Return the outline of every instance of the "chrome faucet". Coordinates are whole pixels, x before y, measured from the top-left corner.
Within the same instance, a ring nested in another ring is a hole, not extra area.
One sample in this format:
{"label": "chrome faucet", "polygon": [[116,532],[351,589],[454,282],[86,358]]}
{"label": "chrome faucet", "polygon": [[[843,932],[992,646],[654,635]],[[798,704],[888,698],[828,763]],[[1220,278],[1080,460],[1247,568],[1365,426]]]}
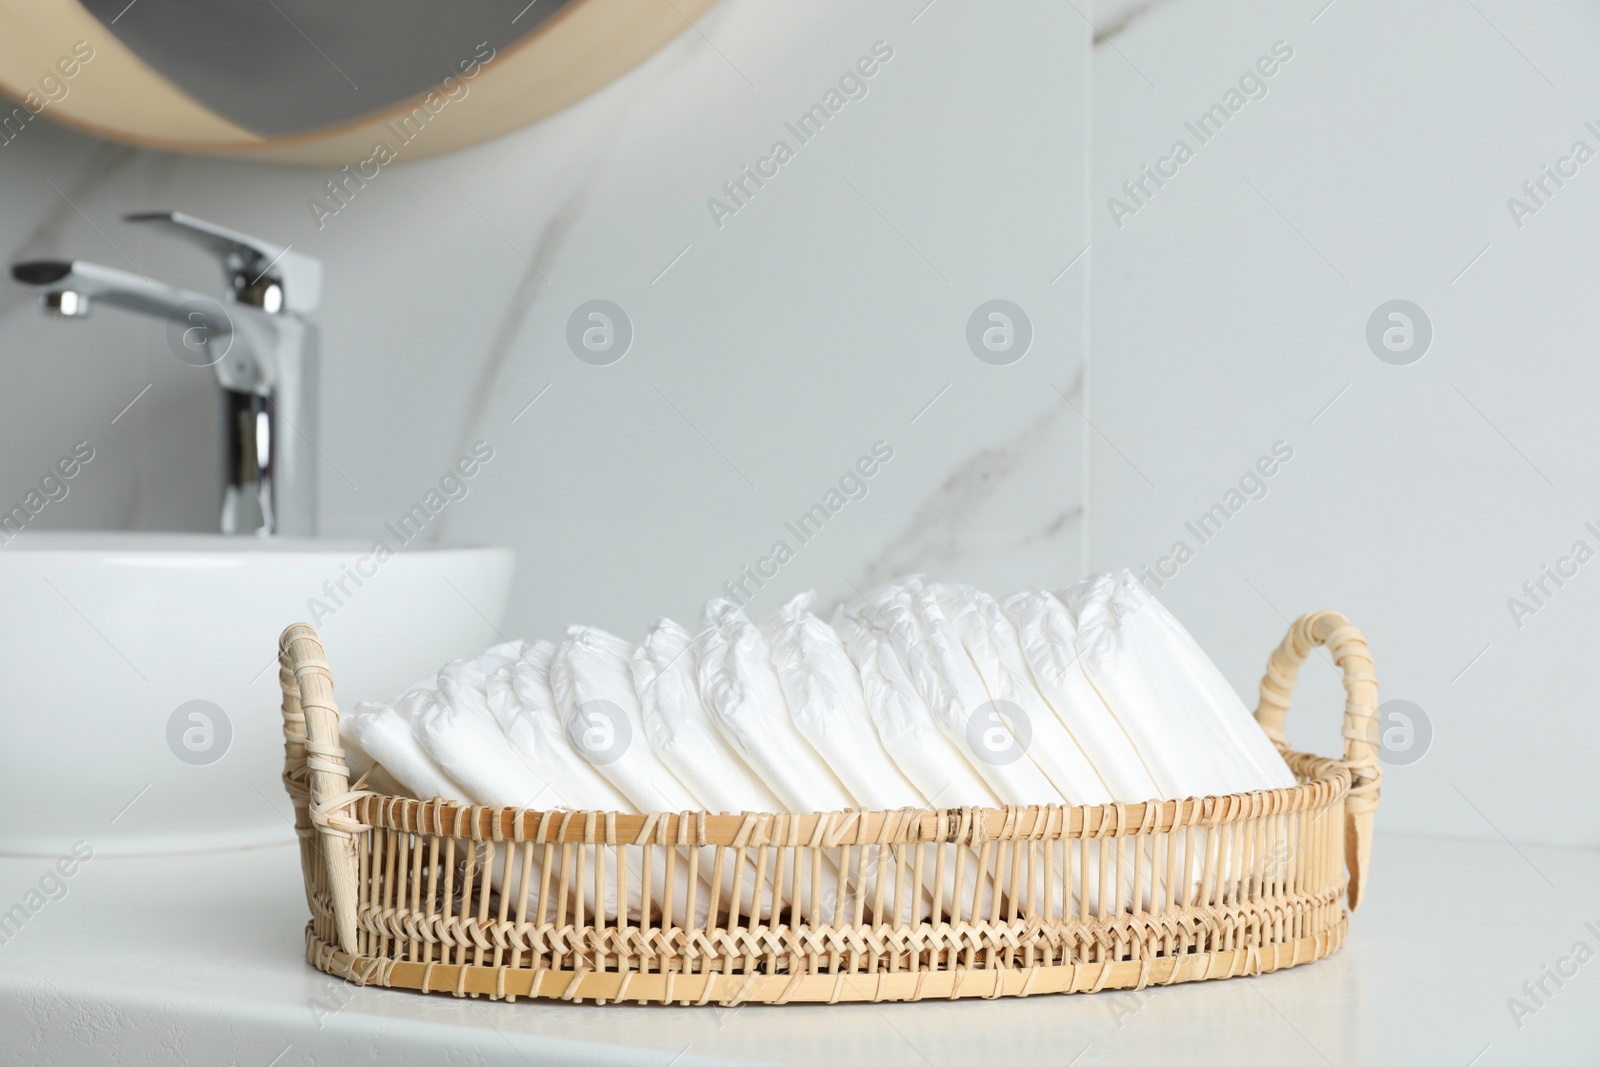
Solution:
{"label": "chrome faucet", "polygon": [[192,292],[125,271],[78,260],[32,260],[12,265],[14,280],[39,291],[45,312],[71,318],[87,316],[95,302],[166,319],[173,351],[192,366],[212,366],[222,392],[225,450],[220,530],[226,534],[309,536],[316,534],[316,448],[318,413],[318,330],[307,317],[320,300],[321,262],[314,257],[176,212],[130,214],[124,218],[197,244],[220,260],[227,284],[226,307]]}

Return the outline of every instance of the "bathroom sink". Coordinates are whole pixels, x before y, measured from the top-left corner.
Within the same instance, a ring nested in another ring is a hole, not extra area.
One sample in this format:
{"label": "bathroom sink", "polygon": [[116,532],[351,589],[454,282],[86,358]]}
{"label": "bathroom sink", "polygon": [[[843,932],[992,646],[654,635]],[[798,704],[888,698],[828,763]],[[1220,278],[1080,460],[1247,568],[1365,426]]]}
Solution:
{"label": "bathroom sink", "polygon": [[513,565],[512,551],[493,547],[419,547],[375,554],[373,542],[135,533],[24,533],[0,546],[0,717],[7,737],[0,747],[0,853],[58,855],[83,839],[99,854],[187,851],[258,845],[293,839],[292,812],[280,782],[283,755],[275,642],[286,624],[309,620],[323,633],[344,709],[363,699],[387,699],[452,658],[470,655],[497,641]]}

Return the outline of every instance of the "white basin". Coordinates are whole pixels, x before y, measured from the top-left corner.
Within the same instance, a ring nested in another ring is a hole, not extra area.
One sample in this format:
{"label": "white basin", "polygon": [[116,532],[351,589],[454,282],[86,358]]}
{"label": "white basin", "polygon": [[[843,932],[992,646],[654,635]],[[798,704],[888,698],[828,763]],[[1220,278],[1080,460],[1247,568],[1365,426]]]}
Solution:
{"label": "white basin", "polygon": [[509,548],[406,548],[379,562],[370,542],[237,538],[218,535],[25,532],[0,549],[0,718],[6,730],[0,749],[0,854],[60,855],[81,838],[99,854],[186,851],[257,845],[293,839],[291,810],[280,781],[283,757],[276,646],[281,629],[295,621],[314,621],[324,637],[343,709],[362,699],[387,699],[450,659],[475,653],[497,642],[514,562]]}

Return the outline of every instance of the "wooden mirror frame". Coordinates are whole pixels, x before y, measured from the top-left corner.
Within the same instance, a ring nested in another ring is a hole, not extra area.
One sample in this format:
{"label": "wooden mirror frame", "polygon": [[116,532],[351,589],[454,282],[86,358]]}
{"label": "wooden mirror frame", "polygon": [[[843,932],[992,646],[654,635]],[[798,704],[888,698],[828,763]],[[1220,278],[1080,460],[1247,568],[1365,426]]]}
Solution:
{"label": "wooden mirror frame", "polygon": [[[17,138],[40,115],[105,139],[166,151],[222,155],[305,166],[350,164],[367,156],[393,123],[424,106],[431,92],[421,93],[351,122],[293,136],[268,138],[240,127],[189,96],[140,58],[75,0],[0,0],[0,89],[16,103],[9,113],[0,112],[0,147]],[[687,29],[715,0],[574,0],[534,30],[500,51],[471,80],[471,96],[476,102],[405,149],[406,159],[453,151],[506,134],[583,98],[628,71]],[[62,89],[45,91],[38,83],[46,77]]]}

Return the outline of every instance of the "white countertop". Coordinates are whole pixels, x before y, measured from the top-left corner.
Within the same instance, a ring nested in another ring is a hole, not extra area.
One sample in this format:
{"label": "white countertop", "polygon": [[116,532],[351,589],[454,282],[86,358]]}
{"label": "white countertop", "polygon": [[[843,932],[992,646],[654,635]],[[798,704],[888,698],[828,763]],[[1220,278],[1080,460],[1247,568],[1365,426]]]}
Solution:
{"label": "white countertop", "polygon": [[[1592,1063],[1600,1048],[1600,855],[1593,851],[1379,836],[1368,904],[1353,918],[1348,944],[1328,960],[1276,974],[1142,991],[1008,1000],[875,1005],[697,1008],[501,1003],[351,986],[323,975],[304,963],[302,931],[307,918],[296,852],[287,846],[200,856],[90,859],[0,949],[0,1062],[32,1065],[181,1063],[284,1067],[314,1064],[573,1064],[844,1063],[1074,1064],[1138,1063],[1413,1064]],[[0,858],[0,910],[22,900],[51,866],[45,859]],[[1521,987],[1557,965],[1574,974],[1536,1006]],[[1514,995],[1536,1010],[1517,1021],[1506,1004]],[[1581,940],[1596,957],[1580,965],[1569,955]]]}

